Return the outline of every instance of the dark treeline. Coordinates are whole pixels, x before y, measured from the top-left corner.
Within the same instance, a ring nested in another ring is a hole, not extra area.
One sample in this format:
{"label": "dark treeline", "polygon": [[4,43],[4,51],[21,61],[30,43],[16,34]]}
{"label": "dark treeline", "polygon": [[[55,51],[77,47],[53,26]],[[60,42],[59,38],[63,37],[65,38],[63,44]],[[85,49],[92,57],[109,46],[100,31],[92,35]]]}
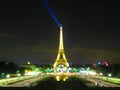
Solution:
{"label": "dark treeline", "polygon": [[11,74],[15,74],[16,72],[19,68],[17,65],[12,62],[8,62],[2,61],[0,63],[0,73]]}
{"label": "dark treeline", "polygon": [[[112,74],[112,77],[119,77],[120,79],[120,63],[115,63],[117,64],[112,64],[108,66],[102,65],[98,65],[95,67],[94,67],[90,65],[86,65],[88,68],[88,66],[92,68],[98,72],[98,73],[102,72],[103,74],[103,75],[107,76],[109,73]],[[28,70],[29,67],[22,67],[19,65],[14,64],[16,63],[10,62],[1,61],[0,64],[0,75],[4,73],[5,74],[14,74],[18,73],[19,70],[19,73],[23,74],[26,68]],[[44,69],[47,68],[51,68],[54,66],[51,64],[42,64],[37,67],[42,68]],[[80,65],[76,64],[78,65],[70,65],[71,68],[77,67],[75,68],[86,67],[83,65],[84,66]]]}

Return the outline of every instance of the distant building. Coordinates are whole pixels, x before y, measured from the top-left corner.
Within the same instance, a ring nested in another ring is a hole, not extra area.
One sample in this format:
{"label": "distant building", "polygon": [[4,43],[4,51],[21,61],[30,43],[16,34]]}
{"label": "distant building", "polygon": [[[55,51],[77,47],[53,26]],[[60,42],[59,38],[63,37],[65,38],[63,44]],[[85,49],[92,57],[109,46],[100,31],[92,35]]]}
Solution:
{"label": "distant building", "polygon": [[29,60],[27,63],[28,64],[21,64],[20,67],[23,68],[24,68],[30,71],[31,69],[31,71],[35,70],[37,66],[35,64],[31,64]]}

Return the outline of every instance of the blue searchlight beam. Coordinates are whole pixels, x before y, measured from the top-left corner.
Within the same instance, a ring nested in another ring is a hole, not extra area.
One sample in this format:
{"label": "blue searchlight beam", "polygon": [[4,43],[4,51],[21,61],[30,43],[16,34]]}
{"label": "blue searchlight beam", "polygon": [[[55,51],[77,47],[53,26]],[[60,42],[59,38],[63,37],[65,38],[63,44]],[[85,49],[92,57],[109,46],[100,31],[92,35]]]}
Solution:
{"label": "blue searchlight beam", "polygon": [[58,27],[62,27],[61,26],[59,22],[54,13],[50,7],[47,1],[48,0],[42,0],[42,2],[47,10],[48,10],[49,13],[52,17],[58,26]]}

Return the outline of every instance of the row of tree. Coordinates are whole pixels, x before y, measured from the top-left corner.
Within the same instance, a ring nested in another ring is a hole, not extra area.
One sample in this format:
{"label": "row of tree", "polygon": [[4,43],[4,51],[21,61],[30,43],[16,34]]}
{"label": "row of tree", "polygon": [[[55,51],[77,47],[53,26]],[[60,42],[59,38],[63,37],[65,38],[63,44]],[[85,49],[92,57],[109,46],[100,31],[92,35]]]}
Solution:
{"label": "row of tree", "polygon": [[[20,73],[22,75],[26,74],[25,73],[25,71],[29,72],[27,71],[33,71],[38,72],[39,71],[39,67],[35,65],[28,65],[30,64],[26,65],[28,64],[22,65],[16,65],[16,64],[12,62],[8,62],[2,61],[0,63],[0,77],[4,77],[8,74],[15,75],[19,74]],[[4,75],[5,76],[3,76],[3,75]]]}
{"label": "row of tree", "polygon": [[[24,73],[25,69],[28,69],[30,67],[21,67],[17,65],[12,62],[8,62],[2,61],[0,63],[0,75],[3,73],[8,74],[23,73]],[[111,73],[113,77],[119,77],[120,79],[120,63],[116,63],[118,64],[108,65],[110,66],[103,65],[99,65],[93,68],[92,66],[92,68],[98,72],[102,72],[104,75],[108,75],[108,73]],[[50,65],[46,66],[45,64],[44,68],[47,67],[53,67]],[[72,67],[74,67],[73,65]]]}
{"label": "row of tree", "polygon": [[7,73],[5,74],[10,73],[8,74],[16,73],[16,71],[20,68],[12,62],[6,63],[8,62],[2,61],[0,63],[0,73]]}

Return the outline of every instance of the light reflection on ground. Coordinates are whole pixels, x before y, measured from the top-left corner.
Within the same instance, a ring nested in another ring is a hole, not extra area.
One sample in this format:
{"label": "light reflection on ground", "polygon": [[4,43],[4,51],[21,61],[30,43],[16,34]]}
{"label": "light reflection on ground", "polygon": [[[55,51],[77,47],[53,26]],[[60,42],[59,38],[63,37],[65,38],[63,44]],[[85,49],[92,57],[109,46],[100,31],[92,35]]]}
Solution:
{"label": "light reflection on ground", "polygon": [[60,80],[65,81],[68,79],[68,76],[62,75],[58,75],[55,77],[57,81],[62,81]]}

